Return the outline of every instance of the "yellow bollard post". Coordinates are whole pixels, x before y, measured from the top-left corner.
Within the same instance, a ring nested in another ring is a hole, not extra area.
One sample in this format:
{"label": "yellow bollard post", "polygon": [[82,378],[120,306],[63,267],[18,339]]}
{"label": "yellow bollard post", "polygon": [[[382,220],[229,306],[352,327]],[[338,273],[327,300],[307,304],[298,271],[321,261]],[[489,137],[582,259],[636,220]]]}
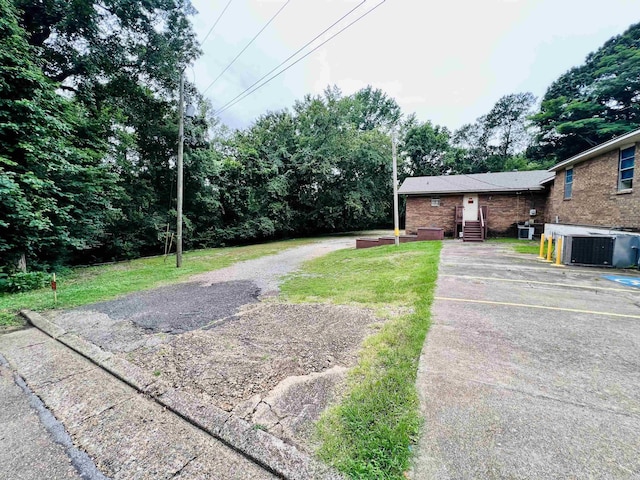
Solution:
{"label": "yellow bollard post", "polygon": [[548,241],[547,251],[546,260],[547,262],[551,262],[552,249],[552,245],[553,237],[551,236],[549,236]]}
{"label": "yellow bollard post", "polygon": [[545,237],[544,233],[542,234],[541,235],[540,246],[539,255],[538,259],[544,259],[544,247]]}
{"label": "yellow bollard post", "polygon": [[558,237],[557,241],[556,242],[556,261],[554,266],[560,267],[564,267],[565,266],[561,263],[562,261],[562,251],[563,241],[562,237]]}

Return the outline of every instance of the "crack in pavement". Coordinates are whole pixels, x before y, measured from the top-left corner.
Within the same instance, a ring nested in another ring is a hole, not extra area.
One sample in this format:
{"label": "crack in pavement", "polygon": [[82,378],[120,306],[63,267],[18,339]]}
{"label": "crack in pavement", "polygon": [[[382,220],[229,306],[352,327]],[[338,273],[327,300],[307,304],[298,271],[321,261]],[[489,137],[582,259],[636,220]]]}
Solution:
{"label": "crack in pavement", "polygon": [[183,470],[191,463],[196,459],[200,457],[202,455],[195,455],[186,462],[178,471],[173,474],[171,478],[175,478],[182,473]]}
{"label": "crack in pavement", "polygon": [[100,411],[82,418],[78,423],[83,424],[89,420],[96,417],[101,415],[125,403],[129,402],[135,398],[135,394],[132,395],[125,399],[121,401],[115,403],[105,408]]}
{"label": "crack in pavement", "polygon": [[43,341],[43,342],[34,343],[32,344],[16,348],[19,350],[27,349],[32,347],[42,345],[46,343],[47,343],[47,341]]}
{"label": "crack in pavement", "polygon": [[41,387],[55,385],[69,379],[89,372],[97,369],[97,366],[90,366],[85,370],[74,372],[60,378],[53,380],[49,380],[41,382],[33,382],[33,386]]}
{"label": "crack in pavement", "polygon": [[629,418],[640,418],[637,414],[618,411],[594,405],[573,401],[553,396],[520,389],[522,388],[512,387],[507,385],[484,381],[458,375],[452,375],[439,372],[432,372],[432,374],[443,378],[446,380],[454,381],[458,383],[471,382],[493,388],[499,390],[506,390],[522,394],[534,398],[538,398],[592,410],[622,416]]}

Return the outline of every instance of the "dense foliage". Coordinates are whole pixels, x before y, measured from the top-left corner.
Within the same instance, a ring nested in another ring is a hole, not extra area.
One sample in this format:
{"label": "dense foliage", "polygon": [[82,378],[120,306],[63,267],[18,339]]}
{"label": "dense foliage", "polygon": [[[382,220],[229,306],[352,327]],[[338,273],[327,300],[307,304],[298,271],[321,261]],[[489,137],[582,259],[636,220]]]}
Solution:
{"label": "dense foliage", "polygon": [[611,38],[597,51],[589,55],[583,65],[573,68],[563,75],[551,85],[544,96],[540,110],[532,119],[538,129],[537,142],[529,153],[539,159],[543,158],[560,161],[612,138],[640,127],[640,23],[633,25],[621,35]]}
{"label": "dense foliage", "polygon": [[[176,96],[180,72],[200,54],[189,17],[195,12],[186,0],[89,0],[84,2],[0,0],[0,269],[9,275],[25,265],[36,270],[71,263],[86,263],[161,253],[170,245],[175,226],[175,194],[178,109]],[[562,76],[548,89],[538,113],[531,93],[504,95],[487,114],[455,131],[404,115],[395,100],[371,86],[346,96],[333,86],[320,95],[303,97],[289,109],[266,113],[244,130],[230,131],[213,117],[211,108],[191,83],[186,85],[187,97],[199,106],[196,116],[185,121],[185,248],[232,244],[282,237],[385,226],[391,221],[391,131],[398,126],[400,177],[540,168],[593,144],[639,126],[640,25],[635,25],[588,57],[586,63]]]}
{"label": "dense foliage", "polygon": [[0,140],[0,251],[4,264],[14,264],[21,255],[38,262],[65,260],[75,251],[88,248],[103,240],[105,227],[112,213],[111,197],[117,193],[117,179],[103,159],[105,148],[104,142],[95,137],[87,138],[88,114],[81,104],[66,99],[56,93],[54,84],[45,77],[26,40],[24,31],[18,25],[15,10],[7,0],[0,0]]}

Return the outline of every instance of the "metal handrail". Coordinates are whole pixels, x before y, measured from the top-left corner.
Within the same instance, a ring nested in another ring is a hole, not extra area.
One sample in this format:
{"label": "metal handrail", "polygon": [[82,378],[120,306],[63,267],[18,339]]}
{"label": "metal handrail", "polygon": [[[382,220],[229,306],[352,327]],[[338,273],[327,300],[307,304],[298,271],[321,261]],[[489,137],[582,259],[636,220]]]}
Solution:
{"label": "metal handrail", "polygon": [[483,213],[482,208],[481,206],[478,206],[480,215],[481,225],[483,229],[485,224],[484,221],[484,217]]}

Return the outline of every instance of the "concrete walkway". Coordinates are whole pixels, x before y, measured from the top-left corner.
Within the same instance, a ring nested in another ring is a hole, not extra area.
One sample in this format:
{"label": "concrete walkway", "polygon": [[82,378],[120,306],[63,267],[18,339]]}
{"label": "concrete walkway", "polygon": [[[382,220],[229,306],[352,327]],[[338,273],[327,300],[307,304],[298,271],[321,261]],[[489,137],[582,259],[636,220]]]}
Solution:
{"label": "concrete walkway", "polygon": [[[38,330],[32,328],[0,336],[0,350],[12,369],[26,379],[30,388],[63,424],[79,449],[87,453],[103,474],[112,479],[190,479],[213,478],[238,479],[269,479],[277,478],[251,461],[150,399],[142,395],[92,363]],[[10,478],[74,478],[73,469],[65,468],[59,454],[54,448],[43,449],[41,459],[33,464],[23,464],[22,451],[9,448],[3,441],[3,449],[10,451],[15,463]],[[53,456],[52,464],[40,465]]]}
{"label": "concrete walkway", "polygon": [[79,472],[75,469],[65,451],[64,446],[57,442],[52,433],[41,422],[37,412],[32,404],[35,399],[22,389],[14,379],[13,373],[0,361],[0,446],[0,478],[7,479],[36,480],[44,479],[75,480],[81,478]]}
{"label": "concrete walkway", "polygon": [[601,278],[612,271],[577,267],[561,268],[537,261],[534,256],[514,254],[509,246],[497,243],[469,244],[453,241],[444,243],[432,318],[433,323],[421,356],[417,382],[425,423],[416,454],[412,475],[413,479],[584,478],[614,479],[640,478],[640,289],[627,288]]}

